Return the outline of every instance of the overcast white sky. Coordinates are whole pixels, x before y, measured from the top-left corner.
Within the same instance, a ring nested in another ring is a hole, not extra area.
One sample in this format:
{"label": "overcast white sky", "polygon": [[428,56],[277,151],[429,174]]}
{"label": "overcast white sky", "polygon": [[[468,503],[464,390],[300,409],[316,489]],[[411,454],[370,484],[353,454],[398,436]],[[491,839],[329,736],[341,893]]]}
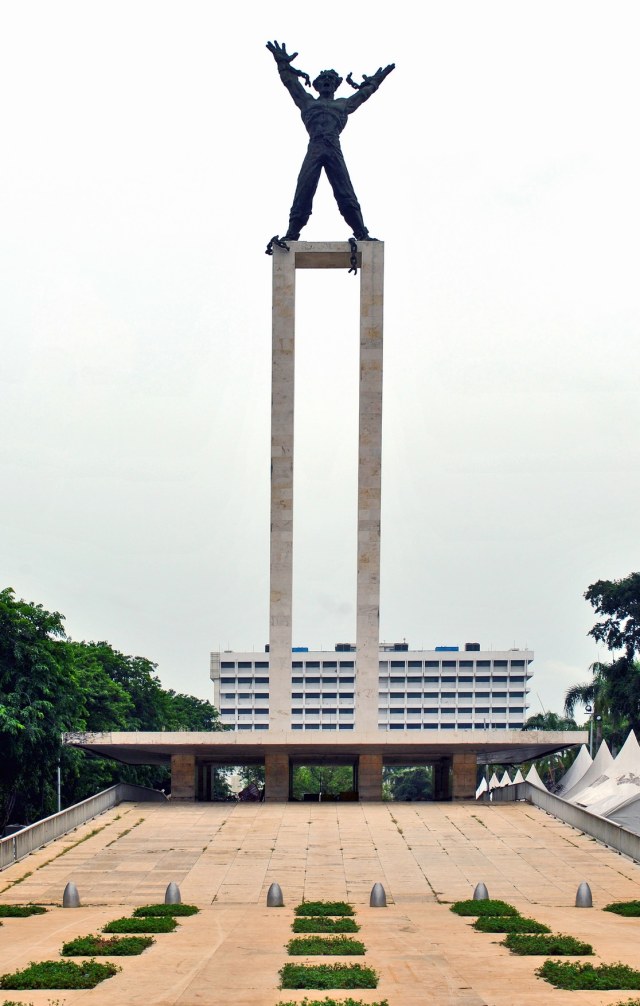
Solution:
{"label": "overcast white sky", "polygon": [[[123,1],[23,2],[4,7],[0,35],[0,324],[2,337],[0,551],[2,585],[65,614],[67,630],[76,639],[107,639],[118,649],[155,660],[164,686],[210,698],[209,650],[262,648],[268,637],[268,534],[271,265],[263,250],[272,233],[283,233],[307,136],[264,42],[276,38],[301,53],[294,64],[312,74],[328,66],[359,77],[393,60],[398,68],[347,125],[342,145],[370,232],[386,241],[382,638],[428,647],[477,641],[485,647],[531,646],[536,652],[531,710],[560,709],[566,686],[585,679],[598,651],[585,634],[595,618],[582,593],[597,578],[618,578],[638,568],[638,420],[640,229],[640,8],[636,2],[345,3],[333,5]],[[296,477],[295,643],[318,647],[355,639],[355,568],[358,282],[345,273],[299,274]],[[323,179],[304,239],[339,240],[350,236]]]}

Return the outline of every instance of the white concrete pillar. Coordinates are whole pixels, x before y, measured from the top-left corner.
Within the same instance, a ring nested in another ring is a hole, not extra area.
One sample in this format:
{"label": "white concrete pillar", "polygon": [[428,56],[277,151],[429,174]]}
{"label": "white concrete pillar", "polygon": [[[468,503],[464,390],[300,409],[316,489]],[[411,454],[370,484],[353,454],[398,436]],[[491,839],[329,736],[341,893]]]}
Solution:
{"label": "white concrete pillar", "polygon": [[377,731],[378,711],[381,494],[382,385],[383,377],[383,300],[384,244],[380,242],[365,242],[359,246],[362,251],[360,314],[360,357],[357,566],[356,682],[355,729],[359,731]]}
{"label": "white concrete pillar", "polygon": [[271,478],[270,577],[270,621],[269,642],[270,684],[269,689],[269,732],[289,729],[291,700],[292,594],[293,529],[294,392],[295,388],[295,252],[288,253],[276,248],[273,257],[272,338]]}

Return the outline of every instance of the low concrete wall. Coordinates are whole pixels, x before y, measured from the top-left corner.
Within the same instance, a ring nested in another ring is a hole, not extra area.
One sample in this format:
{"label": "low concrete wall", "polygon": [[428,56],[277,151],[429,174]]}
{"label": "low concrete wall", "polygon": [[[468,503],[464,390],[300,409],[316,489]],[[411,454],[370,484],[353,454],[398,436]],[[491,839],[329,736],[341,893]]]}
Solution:
{"label": "low concrete wall", "polygon": [[[538,788],[530,783],[523,782],[491,790],[492,802],[508,802],[524,800],[538,807],[551,815],[598,840],[610,848],[627,856],[640,863],[640,835],[634,833],[614,822],[576,806],[560,797]],[[488,799],[488,794],[483,797],[485,803]]]}
{"label": "low concrete wall", "polygon": [[123,802],[166,801],[164,794],[148,788],[124,783],[119,783],[114,786],[62,811],[29,826],[12,835],[0,840],[0,870],[24,858],[31,853],[73,830],[79,826]]}

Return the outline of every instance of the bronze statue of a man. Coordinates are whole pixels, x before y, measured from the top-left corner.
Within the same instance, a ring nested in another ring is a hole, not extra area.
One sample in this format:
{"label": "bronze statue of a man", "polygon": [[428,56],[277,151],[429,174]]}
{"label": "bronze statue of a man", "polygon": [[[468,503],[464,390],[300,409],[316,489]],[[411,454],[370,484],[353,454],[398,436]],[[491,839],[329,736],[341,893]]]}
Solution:
{"label": "bronze statue of a man", "polygon": [[335,70],[323,70],[312,83],[319,95],[316,99],[304,89],[298,78],[303,77],[309,87],[309,76],[291,66],[298,53],[287,54],[285,43],[272,42],[266,45],[276,60],[281,80],[301,112],[302,119],[310,138],[308,148],[298,178],[287,231],[282,240],[297,240],[311,214],[313,200],[323,167],[331,185],[341,214],[352,229],[356,240],[372,240],[364,223],[361,209],[354,190],[341,149],[339,137],[347,122],[348,116],[370,97],[394,68],[395,63],[379,69],[371,77],[365,76],[362,84],[354,83],[349,73],[347,80],[356,92],[348,98],[335,98],[335,93],[343,80]]}

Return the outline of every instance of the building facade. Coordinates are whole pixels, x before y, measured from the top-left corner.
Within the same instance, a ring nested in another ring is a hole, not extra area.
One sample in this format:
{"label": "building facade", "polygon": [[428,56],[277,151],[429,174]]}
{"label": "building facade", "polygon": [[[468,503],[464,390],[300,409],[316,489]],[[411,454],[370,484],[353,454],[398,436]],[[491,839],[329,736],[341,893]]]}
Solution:
{"label": "building facade", "polygon": [[[407,643],[380,645],[378,679],[378,730],[455,730],[520,729],[527,719],[533,655],[531,650],[482,651],[476,643],[463,647],[438,647],[433,650],[410,650]],[[355,700],[357,667],[355,646],[338,643],[334,651],[312,651],[297,647],[291,654],[290,704],[290,730],[350,731],[357,729]],[[214,687],[214,703],[220,711],[222,723],[237,731],[264,731],[269,729],[270,666],[269,653],[213,652],[211,656],[210,674]]]}

